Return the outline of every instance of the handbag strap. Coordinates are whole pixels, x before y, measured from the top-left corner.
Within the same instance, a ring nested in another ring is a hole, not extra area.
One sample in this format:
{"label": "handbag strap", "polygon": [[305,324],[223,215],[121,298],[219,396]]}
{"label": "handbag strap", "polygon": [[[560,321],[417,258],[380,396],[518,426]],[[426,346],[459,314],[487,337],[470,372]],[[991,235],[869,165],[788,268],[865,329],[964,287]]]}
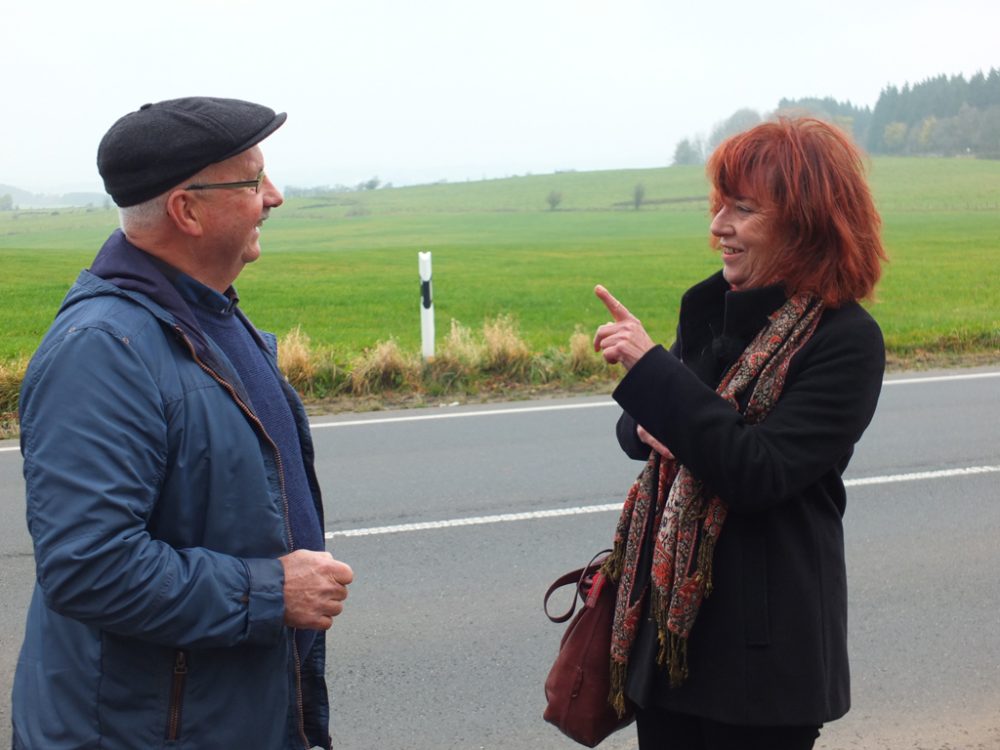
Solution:
{"label": "handbag strap", "polygon": [[[561,576],[550,585],[544,597],[543,608],[546,615],[553,623],[563,623],[570,619],[575,611],[578,595],[581,600],[585,600],[590,587],[590,583],[594,575],[603,563],[605,558],[612,550],[606,549],[597,553],[585,567],[572,571]],[[554,616],[548,612],[548,603],[551,596],[558,589],[570,584],[576,584],[576,593],[571,602],[569,609],[565,614]]]}

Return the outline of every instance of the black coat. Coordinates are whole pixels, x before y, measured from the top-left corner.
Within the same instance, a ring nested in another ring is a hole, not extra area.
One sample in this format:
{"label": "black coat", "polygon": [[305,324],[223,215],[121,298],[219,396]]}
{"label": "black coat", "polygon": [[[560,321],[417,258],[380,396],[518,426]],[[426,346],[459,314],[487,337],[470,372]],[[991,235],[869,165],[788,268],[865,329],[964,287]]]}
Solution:
{"label": "black coat", "polygon": [[628,372],[613,394],[625,412],[618,424],[619,442],[630,457],[646,460],[650,450],[635,437],[636,423],[642,425],[727,504],[730,510],[714,555],[712,595],[702,604],[688,644],[690,676],[682,686],[670,690],[664,674],[653,665],[655,631],[647,620],[630,658],[627,692],[637,702],[740,725],[818,725],[846,714],[850,704],[847,647],[847,596],[842,519],[846,503],[842,474],[874,412],[884,372],[884,346],[879,326],[858,303],[825,310],[813,336],[792,359],[782,396],[763,422],[752,426],[714,390],[725,371],[786,298],[781,286],[732,293],[720,272],[689,290],[682,299],[677,341],[670,352],[659,346],[649,352]]}

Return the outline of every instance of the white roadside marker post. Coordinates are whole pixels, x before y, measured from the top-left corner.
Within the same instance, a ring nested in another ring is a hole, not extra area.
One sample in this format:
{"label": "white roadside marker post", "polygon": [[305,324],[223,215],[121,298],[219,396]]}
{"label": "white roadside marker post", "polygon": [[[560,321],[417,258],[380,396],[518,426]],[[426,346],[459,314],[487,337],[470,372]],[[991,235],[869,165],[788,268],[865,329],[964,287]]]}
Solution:
{"label": "white roadside marker post", "polygon": [[432,294],[432,265],[430,252],[418,252],[418,264],[421,283],[421,320],[422,354],[425,361],[433,361],[435,355],[434,342],[435,335],[434,324],[434,312]]}

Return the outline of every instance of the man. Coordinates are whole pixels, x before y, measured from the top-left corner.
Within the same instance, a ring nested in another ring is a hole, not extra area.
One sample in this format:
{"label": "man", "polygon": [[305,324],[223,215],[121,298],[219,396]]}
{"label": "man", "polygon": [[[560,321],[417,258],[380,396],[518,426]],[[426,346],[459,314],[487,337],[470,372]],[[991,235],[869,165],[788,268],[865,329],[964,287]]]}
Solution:
{"label": "man", "polygon": [[73,286],[28,368],[21,394],[20,413],[28,524],[34,542],[37,577],[12,695],[13,748],[62,748],[329,748],[324,632],[341,611],[353,571],[324,550],[321,504],[307,419],[300,400],[277,370],[275,337],[256,330],[241,313],[233,283],[245,264],[258,258],[261,224],[284,199],[265,174],[260,142],[285,122],[286,114],[239,100],[198,97],[149,104],[115,122],[100,144],[97,164],[108,192],[120,208],[121,224]]}

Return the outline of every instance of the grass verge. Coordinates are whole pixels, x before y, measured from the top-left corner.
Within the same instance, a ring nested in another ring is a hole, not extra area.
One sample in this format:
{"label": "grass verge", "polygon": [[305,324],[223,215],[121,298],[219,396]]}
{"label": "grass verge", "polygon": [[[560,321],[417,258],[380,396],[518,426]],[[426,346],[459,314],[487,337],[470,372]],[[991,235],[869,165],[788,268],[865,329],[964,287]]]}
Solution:
{"label": "grass verge", "polygon": [[[444,403],[471,403],[575,395],[609,393],[623,373],[619,367],[609,365],[593,350],[591,334],[577,328],[566,345],[533,352],[521,337],[515,320],[506,314],[485,322],[478,333],[453,320],[433,360],[424,361],[419,352],[407,350],[392,338],[378,343],[343,363],[330,347],[314,345],[299,326],[291,330],[279,341],[279,364],[291,384],[297,389],[311,415],[438,405]],[[891,372],[1000,365],[1000,335],[967,335],[960,331],[939,340],[935,345],[905,347],[887,352],[887,370]],[[17,410],[18,393],[29,360],[0,363],[0,440],[18,436]]]}

